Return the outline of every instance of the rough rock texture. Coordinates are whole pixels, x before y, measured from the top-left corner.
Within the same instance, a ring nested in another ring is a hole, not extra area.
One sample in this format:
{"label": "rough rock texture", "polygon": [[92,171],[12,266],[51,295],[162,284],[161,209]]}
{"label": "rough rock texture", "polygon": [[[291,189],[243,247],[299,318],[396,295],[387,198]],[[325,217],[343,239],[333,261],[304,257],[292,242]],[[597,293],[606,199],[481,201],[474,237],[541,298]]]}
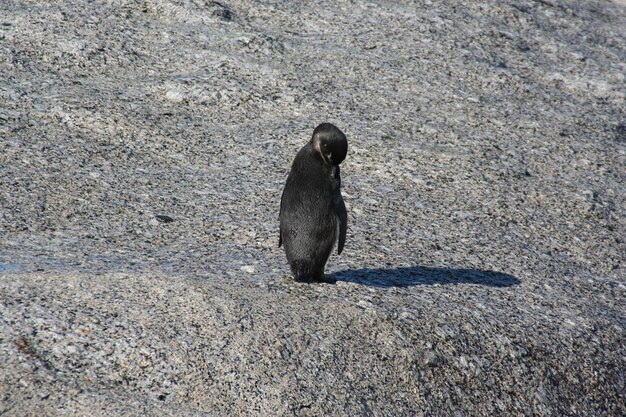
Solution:
{"label": "rough rock texture", "polygon": [[[625,2],[541,0],[466,2],[396,1],[333,2],[161,0],[63,1],[52,2],[3,0],[0,16],[0,414],[13,415],[410,415],[625,415],[626,361],[626,104],[626,6]],[[337,285],[298,285],[291,281],[283,251],[277,248],[279,196],[293,157],[321,121],[333,122],[347,134],[351,149],[341,171],[349,217],[348,241],[342,257],[332,256],[327,270],[338,279]]]}

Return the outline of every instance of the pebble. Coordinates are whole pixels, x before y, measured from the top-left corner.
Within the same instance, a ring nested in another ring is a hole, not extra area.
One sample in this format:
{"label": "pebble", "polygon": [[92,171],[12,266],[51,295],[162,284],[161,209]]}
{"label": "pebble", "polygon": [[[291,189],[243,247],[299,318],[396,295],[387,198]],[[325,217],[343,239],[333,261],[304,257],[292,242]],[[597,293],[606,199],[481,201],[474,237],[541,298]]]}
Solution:
{"label": "pebble", "polygon": [[170,101],[171,101],[175,103],[182,103],[185,99],[186,97],[184,93],[178,90],[168,90],[166,93],[166,98]]}

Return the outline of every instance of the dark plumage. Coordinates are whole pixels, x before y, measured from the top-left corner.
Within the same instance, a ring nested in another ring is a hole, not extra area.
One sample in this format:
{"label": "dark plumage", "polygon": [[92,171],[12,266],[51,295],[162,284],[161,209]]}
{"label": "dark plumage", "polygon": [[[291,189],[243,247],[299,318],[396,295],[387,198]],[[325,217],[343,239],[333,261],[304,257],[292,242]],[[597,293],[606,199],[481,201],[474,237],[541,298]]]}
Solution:
{"label": "dark plumage", "polygon": [[279,247],[283,245],[295,280],[307,282],[316,281],[324,281],[324,267],[335,243],[338,242],[338,255],[342,252],[345,243],[347,226],[347,213],[340,189],[341,182],[339,165],[346,157],[348,146],[346,136],[335,126],[329,123],[322,123],[314,130],[312,138],[296,155],[281,198]]}

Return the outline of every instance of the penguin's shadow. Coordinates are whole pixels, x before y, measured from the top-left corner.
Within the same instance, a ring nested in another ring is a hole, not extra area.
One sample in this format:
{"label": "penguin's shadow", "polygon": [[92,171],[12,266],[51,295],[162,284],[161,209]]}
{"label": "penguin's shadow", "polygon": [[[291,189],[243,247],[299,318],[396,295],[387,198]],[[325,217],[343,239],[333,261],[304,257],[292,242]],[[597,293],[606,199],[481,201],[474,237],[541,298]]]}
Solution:
{"label": "penguin's shadow", "polygon": [[361,269],[340,271],[330,275],[329,278],[339,281],[354,283],[367,286],[387,288],[396,287],[404,287],[420,285],[445,285],[468,284],[496,287],[508,287],[521,284],[520,280],[511,275],[498,272],[473,269],[438,268],[414,266],[416,267],[383,268],[377,269],[365,268]]}

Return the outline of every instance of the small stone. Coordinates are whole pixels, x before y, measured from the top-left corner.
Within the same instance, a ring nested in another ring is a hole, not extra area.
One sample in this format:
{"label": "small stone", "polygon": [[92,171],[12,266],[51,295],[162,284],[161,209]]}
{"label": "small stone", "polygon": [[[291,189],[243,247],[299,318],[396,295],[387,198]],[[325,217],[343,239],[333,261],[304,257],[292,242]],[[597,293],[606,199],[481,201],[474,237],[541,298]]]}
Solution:
{"label": "small stone", "polygon": [[424,356],[424,364],[427,366],[431,367],[435,367],[439,366],[442,362],[440,355],[439,355],[433,351],[428,351]]}
{"label": "small stone", "polygon": [[247,273],[252,274],[256,272],[256,268],[252,265],[245,265],[240,268],[241,270],[242,271]]}
{"label": "small stone", "polygon": [[165,215],[157,215],[155,216],[156,220],[157,220],[162,223],[170,223],[174,222],[174,219],[172,217]]}
{"label": "small stone", "polygon": [[172,89],[174,90],[169,90],[166,94],[166,98],[171,101],[175,103],[180,103],[184,101],[186,97],[185,96],[181,91]]}

